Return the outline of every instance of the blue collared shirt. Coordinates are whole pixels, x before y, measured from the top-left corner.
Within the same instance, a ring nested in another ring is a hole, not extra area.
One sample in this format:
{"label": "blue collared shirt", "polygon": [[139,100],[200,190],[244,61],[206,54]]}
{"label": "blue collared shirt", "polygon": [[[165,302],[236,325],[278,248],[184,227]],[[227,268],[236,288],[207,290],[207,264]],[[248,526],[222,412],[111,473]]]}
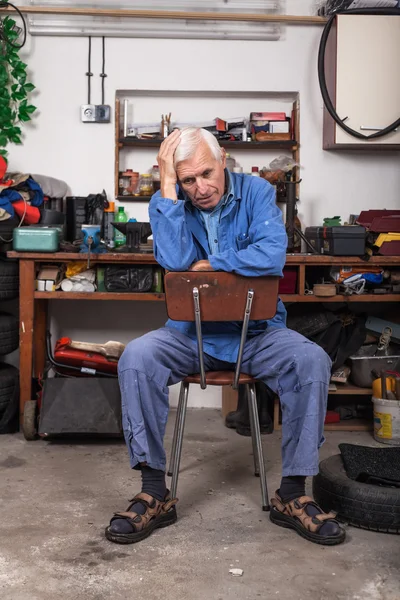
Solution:
{"label": "blue collared shirt", "polygon": [[[161,197],[161,193],[157,192],[150,201],[149,210],[150,221],[153,233],[153,242],[155,258],[163,268],[173,271],[187,271],[194,262],[201,260],[209,260],[213,270],[231,272],[244,276],[282,276],[286,255],[287,239],[281,211],[276,205],[274,188],[263,179],[241,174],[229,173],[232,186],[232,195],[220,207],[218,223],[211,220],[212,226],[217,223],[217,235],[213,238],[218,240],[218,246],[211,245],[202,213],[186,200],[179,188],[177,201]],[[207,322],[202,325],[204,351],[214,357],[229,362],[236,362],[240,342],[241,322]],[[248,336],[254,336],[270,327],[285,327],[286,311],[279,299],[275,317],[268,321],[250,321]],[[168,320],[167,326],[177,329],[195,341],[196,336],[194,323]]]}
{"label": "blue collared shirt", "polygon": [[219,250],[218,232],[220,220],[223,208],[231,202],[234,201],[234,187],[232,179],[230,176],[229,171],[226,171],[227,191],[221,199],[217,206],[210,210],[199,210],[200,215],[203,220],[206,230],[211,254],[217,254]]}

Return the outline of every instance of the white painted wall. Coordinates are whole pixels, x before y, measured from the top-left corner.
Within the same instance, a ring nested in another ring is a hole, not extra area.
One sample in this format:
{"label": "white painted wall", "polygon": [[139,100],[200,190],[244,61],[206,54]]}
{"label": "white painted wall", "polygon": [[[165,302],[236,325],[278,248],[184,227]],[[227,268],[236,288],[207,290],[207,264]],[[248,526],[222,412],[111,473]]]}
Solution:
{"label": "white painted wall", "polygon": [[[322,150],[322,103],[317,80],[317,54],[321,28],[313,26],[288,26],[281,42],[259,42],[107,39],[106,86],[106,102],[113,105],[115,89],[157,89],[299,91],[301,104],[301,149],[302,177],[300,215],[305,225],[321,223],[322,217],[340,215],[344,218],[363,209],[399,207],[400,174],[398,153],[364,154],[351,152],[331,153]],[[30,38],[23,53],[38,91],[32,99],[40,109],[32,124],[27,126],[23,147],[10,147],[10,169],[51,175],[67,181],[74,195],[84,195],[105,189],[109,197],[113,198],[114,180],[114,125],[81,124],[79,116],[80,105],[86,101],[87,40],[83,38]],[[52,315],[55,331],[92,342],[113,338],[126,342],[144,332],[162,325],[166,316],[162,305],[138,303],[60,303],[54,303]],[[101,40],[93,40],[93,100],[100,102]],[[194,394],[192,401],[198,405],[217,405],[221,399],[219,389]],[[313,0],[288,0],[287,13],[309,15],[314,4]],[[139,219],[147,219],[146,207],[142,204],[129,209]],[[193,118],[197,117],[194,103]],[[198,112],[202,109],[199,99]]]}

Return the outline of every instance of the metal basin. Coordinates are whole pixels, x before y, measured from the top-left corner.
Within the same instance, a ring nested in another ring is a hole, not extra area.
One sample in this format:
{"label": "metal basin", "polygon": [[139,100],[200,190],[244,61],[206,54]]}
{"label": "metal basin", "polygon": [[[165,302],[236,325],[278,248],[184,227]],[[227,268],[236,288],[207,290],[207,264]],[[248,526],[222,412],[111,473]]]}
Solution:
{"label": "metal basin", "polygon": [[374,356],[377,349],[377,345],[373,344],[361,347],[357,353],[349,358],[349,363],[351,367],[351,371],[350,378],[353,384],[357,386],[366,388],[371,387],[374,378],[370,372],[375,369],[378,373],[382,370],[399,371],[400,367],[400,356],[399,351],[389,347],[387,356]]}

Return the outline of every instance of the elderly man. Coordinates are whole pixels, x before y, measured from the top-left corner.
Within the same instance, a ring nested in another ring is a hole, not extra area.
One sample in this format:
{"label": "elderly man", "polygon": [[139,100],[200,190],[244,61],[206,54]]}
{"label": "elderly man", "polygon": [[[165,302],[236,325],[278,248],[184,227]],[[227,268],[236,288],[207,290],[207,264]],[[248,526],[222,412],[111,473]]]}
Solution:
{"label": "elderly man", "polygon": [[[281,276],[285,260],[286,236],[281,213],[275,203],[273,187],[262,179],[241,174],[232,174],[225,169],[225,153],[211,133],[193,127],[175,131],[163,142],[158,157],[162,188],[152,197],[149,210],[154,239],[155,258],[164,268],[173,271],[225,271],[247,276]],[[291,529],[312,542],[333,545],[344,541],[345,533],[332,514],[326,514],[305,492],[305,477],[318,474],[318,450],[323,441],[323,430],[331,363],[324,351],[297,333],[285,327],[285,308],[279,299],[275,318],[266,322],[251,322],[244,352],[242,371],[262,381],[279,394],[282,410],[282,480],[272,504],[270,518],[273,523]],[[165,480],[166,458],[163,441],[169,408],[168,387],[199,371],[199,365],[194,323],[170,321],[163,327],[129,343],[119,362],[119,378],[122,396],[123,424],[132,468],[141,470],[142,488],[125,512],[115,514],[106,530],[106,538],[117,543],[134,543],[146,538],[157,528],[168,526],[176,521],[176,499],[169,497]],[[238,355],[240,332],[238,323],[203,323],[203,340],[206,370],[220,370],[231,368]]]}

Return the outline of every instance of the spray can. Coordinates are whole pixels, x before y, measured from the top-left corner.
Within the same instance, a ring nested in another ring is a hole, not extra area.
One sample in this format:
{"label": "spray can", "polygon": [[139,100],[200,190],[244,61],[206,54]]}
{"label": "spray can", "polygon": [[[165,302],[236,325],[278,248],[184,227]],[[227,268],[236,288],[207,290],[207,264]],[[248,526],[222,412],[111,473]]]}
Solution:
{"label": "spray can", "polygon": [[114,243],[114,228],[112,225],[113,220],[114,222],[115,202],[110,201],[108,207],[104,209],[104,239],[106,246],[110,248],[114,248],[115,244]]}

